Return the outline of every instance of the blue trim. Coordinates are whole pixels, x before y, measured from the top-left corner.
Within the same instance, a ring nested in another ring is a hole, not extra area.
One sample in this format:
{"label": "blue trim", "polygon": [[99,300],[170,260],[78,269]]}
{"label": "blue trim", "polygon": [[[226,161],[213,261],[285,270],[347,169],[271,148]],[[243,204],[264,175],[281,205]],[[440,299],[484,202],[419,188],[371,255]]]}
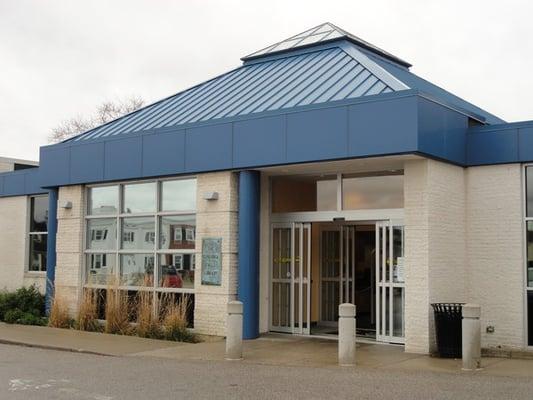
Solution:
{"label": "blue trim", "polygon": [[238,277],[238,298],[243,304],[243,339],[253,339],[259,337],[259,245],[260,209],[260,173],[257,171],[241,171],[239,175],[239,227],[238,240],[239,244],[238,261],[239,270]]}
{"label": "blue trim", "polygon": [[57,214],[58,192],[57,187],[49,190],[48,224],[47,247],[47,258],[46,281],[46,314],[49,315],[50,310],[54,294],[56,259],[56,246],[57,224]]}

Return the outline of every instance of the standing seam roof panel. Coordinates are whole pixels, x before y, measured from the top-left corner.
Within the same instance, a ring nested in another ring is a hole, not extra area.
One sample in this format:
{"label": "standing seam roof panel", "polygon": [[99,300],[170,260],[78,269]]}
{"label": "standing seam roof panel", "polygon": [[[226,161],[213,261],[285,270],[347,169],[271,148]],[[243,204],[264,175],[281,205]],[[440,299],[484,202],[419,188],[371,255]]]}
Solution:
{"label": "standing seam roof panel", "polygon": [[152,129],[212,120],[226,117],[247,115],[265,111],[272,111],[357,97],[394,91],[388,84],[373,73],[354,55],[337,46],[245,65],[213,79],[85,133],[70,140],[77,141],[102,138]]}

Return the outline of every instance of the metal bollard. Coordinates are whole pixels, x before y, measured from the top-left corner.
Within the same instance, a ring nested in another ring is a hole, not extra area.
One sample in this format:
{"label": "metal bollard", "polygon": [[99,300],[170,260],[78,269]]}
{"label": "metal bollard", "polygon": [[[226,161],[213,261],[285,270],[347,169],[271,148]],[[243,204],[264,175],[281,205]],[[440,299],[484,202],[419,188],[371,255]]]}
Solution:
{"label": "metal bollard", "polygon": [[355,341],[356,335],[356,306],[349,303],[344,303],[339,305],[338,340],[338,355],[339,365],[344,366],[351,366],[355,365],[355,361],[356,345]]}
{"label": "metal bollard", "polygon": [[465,304],[462,309],[462,370],[475,370],[481,367],[481,332],[480,319],[481,309],[479,305],[473,304]]}
{"label": "metal bollard", "polygon": [[242,359],[242,348],[243,326],[243,303],[239,301],[229,301],[227,309],[228,314],[227,318],[226,351],[225,356],[225,360],[238,360]]}

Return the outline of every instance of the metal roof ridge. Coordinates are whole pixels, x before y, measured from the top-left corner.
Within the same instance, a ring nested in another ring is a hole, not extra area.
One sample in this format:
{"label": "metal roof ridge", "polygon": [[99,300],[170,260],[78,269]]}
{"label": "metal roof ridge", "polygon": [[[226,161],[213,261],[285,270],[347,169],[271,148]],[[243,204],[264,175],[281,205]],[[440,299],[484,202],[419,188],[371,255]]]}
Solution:
{"label": "metal roof ridge", "polygon": [[410,89],[410,87],[408,86],[378,64],[365,55],[363,52],[358,49],[353,45],[344,44],[340,44],[339,47],[346,53],[368,70],[374,75],[385,83],[392,89],[396,91]]}

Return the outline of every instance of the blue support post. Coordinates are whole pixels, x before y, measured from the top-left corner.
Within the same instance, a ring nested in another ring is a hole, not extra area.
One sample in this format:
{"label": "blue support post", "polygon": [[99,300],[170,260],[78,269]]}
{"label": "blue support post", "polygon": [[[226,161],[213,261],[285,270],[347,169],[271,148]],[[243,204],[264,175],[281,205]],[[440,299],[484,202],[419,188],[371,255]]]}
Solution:
{"label": "blue support post", "polygon": [[48,222],[47,253],[46,285],[46,314],[49,315],[50,310],[54,294],[55,273],[56,263],[56,245],[57,223],[57,213],[58,191],[57,187],[49,190]]}
{"label": "blue support post", "polygon": [[260,173],[257,171],[241,171],[239,178],[239,226],[238,239],[239,243],[238,264],[239,271],[238,278],[238,298],[243,304],[243,339],[256,339],[259,335],[259,238],[260,216]]}

